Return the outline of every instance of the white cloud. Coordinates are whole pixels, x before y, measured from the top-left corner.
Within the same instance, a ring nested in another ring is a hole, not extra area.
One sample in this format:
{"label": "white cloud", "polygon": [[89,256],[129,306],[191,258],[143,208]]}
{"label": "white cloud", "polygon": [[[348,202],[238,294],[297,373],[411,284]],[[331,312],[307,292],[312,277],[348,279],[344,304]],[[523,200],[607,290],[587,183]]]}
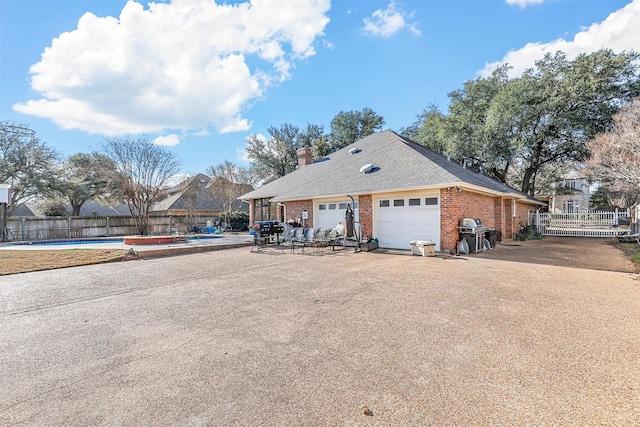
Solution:
{"label": "white cloud", "polygon": [[172,187],[176,186],[191,177],[186,173],[180,173],[170,177],[165,184],[166,187]]}
{"label": "white cloud", "polygon": [[238,148],[235,150],[236,158],[239,161],[243,163],[247,163],[247,164],[251,162],[251,159],[249,159],[248,154],[245,148],[244,147],[242,148]]}
{"label": "white cloud", "polygon": [[406,28],[411,32],[417,35],[421,33],[417,28],[417,23],[408,22],[413,18],[413,13],[408,13],[394,1],[391,1],[385,10],[380,9],[373,12],[372,17],[364,19],[364,26],[362,31],[367,34],[376,35],[384,37],[389,37],[398,32]]}
{"label": "white cloud", "polygon": [[517,5],[523,8],[529,5],[538,4],[540,4],[544,2],[544,0],[506,0],[506,3],[510,5]]}
{"label": "white cloud", "polygon": [[171,134],[164,136],[160,136],[156,138],[152,141],[152,144],[156,145],[165,146],[174,146],[179,144],[180,142],[180,137],[176,134]]}
{"label": "white cloud", "polygon": [[507,63],[514,68],[509,72],[510,76],[519,76],[527,69],[533,67],[536,60],[543,58],[546,53],[554,53],[559,50],[565,52],[571,60],[581,53],[589,53],[604,48],[609,48],[616,52],[633,50],[640,53],[640,0],[635,0],[621,9],[612,13],[602,23],[594,23],[588,28],[576,34],[572,40],[566,40],[562,38],[546,43],[530,43],[520,49],[508,52],[502,60],[488,64],[478,74],[482,76],[488,76],[499,65]]}
{"label": "white cloud", "polygon": [[75,30],[61,34],[43,53],[40,61],[31,67],[31,87],[43,97],[14,105],[14,109],[23,113],[51,119],[64,129],[78,129],[111,136],[132,133],[160,132],[169,129],[192,130],[212,126],[221,133],[248,130],[252,124],[241,114],[249,103],[260,98],[270,85],[288,79],[296,61],[315,55],[314,44],[328,23],[329,0],[252,0],[234,5],[218,4],[213,0],[174,0],[169,3],[149,3],[147,10],[137,1],[128,1],[118,17],[100,17],[87,13],[81,17]]}

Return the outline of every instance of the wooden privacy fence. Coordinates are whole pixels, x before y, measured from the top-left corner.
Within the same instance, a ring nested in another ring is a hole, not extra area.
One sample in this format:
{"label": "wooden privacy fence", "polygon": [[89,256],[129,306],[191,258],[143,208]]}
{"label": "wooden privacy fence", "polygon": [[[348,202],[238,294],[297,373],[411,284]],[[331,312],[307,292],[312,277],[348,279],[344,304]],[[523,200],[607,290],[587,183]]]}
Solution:
{"label": "wooden privacy fence", "polygon": [[576,213],[546,213],[535,212],[535,223],[538,232],[546,236],[601,237],[615,237],[621,234],[627,234],[630,230],[630,209],[625,210],[616,210],[611,212],[595,211],[587,211]]}
{"label": "wooden privacy fence", "polygon": [[[106,217],[86,217],[20,218],[7,218],[8,241],[28,241],[83,238],[108,237],[140,234],[132,217],[118,216]],[[213,224],[220,218],[215,216],[192,216],[188,218],[184,216],[150,216],[149,221],[149,235],[164,235],[174,233],[186,233],[195,225],[205,226],[209,220]]]}

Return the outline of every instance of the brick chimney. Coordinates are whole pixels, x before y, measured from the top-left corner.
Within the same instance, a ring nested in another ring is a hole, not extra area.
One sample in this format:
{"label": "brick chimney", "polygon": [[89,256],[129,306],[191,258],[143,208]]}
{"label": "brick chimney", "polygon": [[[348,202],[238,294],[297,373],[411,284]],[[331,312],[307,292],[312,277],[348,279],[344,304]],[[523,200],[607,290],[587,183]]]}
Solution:
{"label": "brick chimney", "polygon": [[297,150],[298,168],[300,168],[304,166],[312,163],[312,156],[311,149],[308,147],[302,147]]}

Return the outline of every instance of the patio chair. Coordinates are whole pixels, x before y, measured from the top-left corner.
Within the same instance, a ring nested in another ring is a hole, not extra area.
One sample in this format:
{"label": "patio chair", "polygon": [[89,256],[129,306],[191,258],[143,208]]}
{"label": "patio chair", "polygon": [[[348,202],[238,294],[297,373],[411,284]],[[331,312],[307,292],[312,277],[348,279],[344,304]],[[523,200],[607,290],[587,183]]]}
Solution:
{"label": "patio chair", "polygon": [[300,227],[292,228],[291,235],[290,244],[292,253],[294,252],[296,247],[300,247],[304,252],[304,247],[305,243],[304,238],[304,229]]}
{"label": "patio chair", "polygon": [[315,241],[315,230],[312,228],[305,228],[303,232],[303,246],[302,250],[304,253],[304,248],[307,247],[315,247],[316,242]]}
{"label": "patio chair", "polygon": [[251,250],[252,253],[255,250],[259,251],[266,248],[267,246],[267,242],[265,238],[262,238],[259,227],[258,229],[253,228],[253,244]]}
{"label": "patio chair", "polygon": [[327,247],[329,243],[330,239],[329,235],[329,231],[322,227],[321,227],[315,230],[315,232],[314,240],[315,240],[316,247]]}

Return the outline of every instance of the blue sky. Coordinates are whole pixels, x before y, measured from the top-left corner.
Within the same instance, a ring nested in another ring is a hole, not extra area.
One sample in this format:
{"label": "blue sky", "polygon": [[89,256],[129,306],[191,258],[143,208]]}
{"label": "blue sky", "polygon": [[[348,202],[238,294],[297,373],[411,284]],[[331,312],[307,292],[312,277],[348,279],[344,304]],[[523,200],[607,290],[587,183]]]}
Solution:
{"label": "blue sky", "polygon": [[340,112],[370,108],[385,118],[385,129],[399,130],[411,124],[428,105],[437,104],[444,112],[448,104],[448,93],[506,61],[512,65],[516,76],[547,52],[563,50],[571,56],[604,48],[640,51],[640,0],[431,0],[409,1],[320,0],[264,0],[225,2],[209,0],[138,1],[113,0],[0,0],[0,119],[28,124],[39,137],[64,157],[97,149],[106,137],[141,133],[177,154],[183,172],[192,175],[227,160],[243,164],[245,141],[250,134],[268,135],[267,128],[288,123],[304,128],[307,123],[323,125],[328,133],[331,119]]}

